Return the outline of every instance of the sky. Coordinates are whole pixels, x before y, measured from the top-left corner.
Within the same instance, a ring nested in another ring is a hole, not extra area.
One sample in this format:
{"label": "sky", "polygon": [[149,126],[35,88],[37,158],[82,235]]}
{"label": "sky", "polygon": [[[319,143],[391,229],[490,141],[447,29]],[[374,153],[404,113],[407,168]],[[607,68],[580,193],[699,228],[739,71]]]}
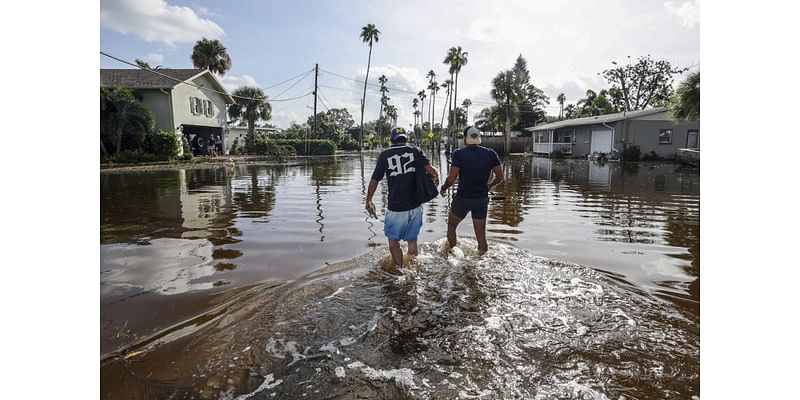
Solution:
{"label": "sky", "polygon": [[[295,0],[258,1],[100,0],[100,50],[131,62],[137,58],[168,68],[193,68],[190,57],[194,43],[202,37],[217,38],[225,45],[232,60],[232,69],[219,78],[230,92],[243,85],[264,87],[274,109],[270,123],[286,128],[291,121],[304,122],[312,113],[312,95],[281,102],[313,91],[314,72],[278,86],[273,85],[312,70],[317,62],[320,69],[318,111],[346,107],[358,123],[363,85],[355,82],[365,77],[369,47],[358,38],[362,27],[371,22],[382,32],[373,47],[369,81],[375,84],[382,73],[388,77],[390,103],[398,108],[398,126],[410,126],[413,122],[412,95],[427,86],[426,72],[433,69],[441,84],[449,67],[442,62],[449,47],[460,46],[468,53],[468,62],[459,75],[458,102],[471,98],[470,123],[479,110],[494,103],[490,96],[491,80],[500,71],[511,68],[520,53],[527,60],[533,83],[551,97],[547,114],[558,115],[557,95],[564,92],[568,105],[580,99],[588,88],[597,91],[608,86],[598,73],[610,67],[612,61],[622,62],[646,55],[669,61],[674,65],[699,70],[700,54],[699,0],[609,0],[605,1],[573,0],[416,1]],[[376,87],[368,87],[364,121],[377,119],[380,95]],[[100,55],[100,68],[129,68],[118,62]],[[444,98],[442,90],[437,97],[436,120],[440,120]]]}

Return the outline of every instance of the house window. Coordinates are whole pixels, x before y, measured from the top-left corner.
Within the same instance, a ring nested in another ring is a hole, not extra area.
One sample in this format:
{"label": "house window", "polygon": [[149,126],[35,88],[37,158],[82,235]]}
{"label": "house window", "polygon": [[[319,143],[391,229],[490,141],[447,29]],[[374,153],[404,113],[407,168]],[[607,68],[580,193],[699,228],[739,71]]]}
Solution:
{"label": "house window", "polygon": [[209,116],[212,117],[214,116],[214,107],[212,102],[210,100],[209,103]]}
{"label": "house window", "polygon": [[539,133],[538,132],[537,137],[538,140],[536,141],[540,143],[543,142],[543,133]]}
{"label": "house window", "polygon": [[672,129],[661,129],[659,135],[659,144],[672,144]]}
{"label": "house window", "polygon": [[202,100],[199,98],[195,98],[196,108],[196,114],[200,114],[203,113],[203,107]]}
{"label": "house window", "polygon": [[196,114],[195,104],[194,97],[190,97],[189,99],[190,103],[190,113],[192,114]]}

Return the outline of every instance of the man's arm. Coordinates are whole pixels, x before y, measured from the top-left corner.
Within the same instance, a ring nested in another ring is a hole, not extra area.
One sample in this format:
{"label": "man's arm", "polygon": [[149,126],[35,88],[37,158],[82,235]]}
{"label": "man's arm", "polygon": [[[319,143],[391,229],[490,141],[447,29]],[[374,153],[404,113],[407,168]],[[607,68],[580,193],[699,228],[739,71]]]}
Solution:
{"label": "man's arm", "polygon": [[493,181],[489,184],[489,188],[490,190],[495,186],[503,182],[504,180],[504,174],[502,164],[494,167],[493,168],[494,177]]}
{"label": "man's arm", "polygon": [[446,192],[456,181],[460,172],[460,168],[455,166],[450,166],[449,174],[441,188],[440,193],[441,196],[444,197]]}
{"label": "man's arm", "polygon": [[439,184],[439,178],[437,170],[429,164],[428,164],[424,166],[427,173],[427,174],[431,176],[433,180],[435,185],[438,186]]}
{"label": "man's arm", "polygon": [[374,179],[371,179],[368,188],[366,200],[365,205],[365,209],[368,211],[369,215],[377,219],[376,209],[374,203],[373,205],[372,199],[376,190],[378,185],[378,181]]}

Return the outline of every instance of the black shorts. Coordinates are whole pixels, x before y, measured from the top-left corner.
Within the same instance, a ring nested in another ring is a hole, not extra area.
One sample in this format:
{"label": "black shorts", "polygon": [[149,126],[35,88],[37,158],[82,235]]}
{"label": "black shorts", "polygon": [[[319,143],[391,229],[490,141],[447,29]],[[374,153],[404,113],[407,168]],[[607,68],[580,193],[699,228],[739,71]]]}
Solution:
{"label": "black shorts", "polygon": [[472,215],[472,219],[486,219],[489,200],[488,196],[479,198],[462,198],[455,195],[451,206],[451,211],[460,218],[465,218],[467,214],[471,212]]}

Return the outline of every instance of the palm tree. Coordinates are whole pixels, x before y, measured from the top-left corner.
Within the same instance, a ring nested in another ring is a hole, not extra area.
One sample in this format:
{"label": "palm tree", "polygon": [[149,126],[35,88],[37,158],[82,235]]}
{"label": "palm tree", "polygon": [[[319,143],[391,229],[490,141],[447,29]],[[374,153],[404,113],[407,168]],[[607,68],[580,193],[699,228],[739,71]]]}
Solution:
{"label": "palm tree", "polygon": [[240,119],[246,122],[248,127],[247,138],[248,151],[253,152],[255,144],[255,122],[260,119],[267,122],[271,117],[271,106],[268,102],[263,90],[255,87],[244,86],[237,89],[233,92],[235,103],[229,107],[228,112],[230,117],[234,119]]}
{"label": "palm tree", "polygon": [[462,105],[465,109],[466,121],[467,125],[469,125],[469,115],[468,110],[472,103],[470,99],[468,98],[466,98],[462,103]]}
{"label": "palm tree", "polygon": [[215,39],[211,40],[203,38],[195,43],[191,57],[194,67],[202,69],[208,69],[209,71],[223,75],[232,68],[232,64],[231,59],[225,47],[220,41]]}
{"label": "palm tree", "polygon": [[420,90],[417,94],[421,104],[420,117],[420,123],[421,129],[424,125],[424,120],[422,116],[423,114],[424,116],[424,101],[427,96],[424,90]]}
{"label": "palm tree", "polygon": [[389,98],[386,94],[390,91],[386,86],[388,79],[385,75],[381,75],[378,79],[380,86],[379,90],[381,94],[380,104],[380,108],[378,121],[379,137],[383,138],[382,137],[383,133],[383,111],[385,107],[388,103]]}
{"label": "palm tree", "polygon": [[143,68],[148,69],[152,69],[150,65],[146,62],[143,60],[137,58],[136,60],[135,58],[135,64],[140,67]]}
{"label": "palm tree", "polygon": [[[149,120],[150,111],[137,101],[130,89],[121,88],[111,89],[101,88],[101,126],[102,126],[114,133],[115,149],[115,154],[121,153],[123,130],[133,128],[141,132],[145,132],[151,128]],[[101,140],[101,149],[105,148]]]}
{"label": "palm tree", "polygon": [[365,98],[368,79],[371,61],[371,53],[374,42],[378,42],[379,40],[380,31],[376,28],[374,24],[368,24],[362,28],[360,36],[363,43],[367,43],[369,46],[368,65],[365,78],[364,87],[361,104],[361,121],[360,126],[359,149],[359,153],[363,147],[363,130],[364,120]]}
{"label": "palm tree", "polygon": [[430,69],[426,76],[429,80],[429,84],[428,88],[431,92],[431,104],[429,107],[430,112],[429,121],[429,125],[431,132],[433,129],[434,116],[435,108],[435,94],[438,90],[438,85],[435,80],[436,76],[435,72]]}
{"label": "palm tree", "polygon": [[566,100],[565,93],[561,93],[557,96],[557,100],[560,105],[560,110],[559,119],[563,119],[564,108],[564,104]]}
{"label": "palm tree", "polygon": [[512,122],[511,116],[512,107],[518,102],[519,94],[515,89],[514,74],[512,70],[507,70],[499,73],[495,77],[492,82],[491,96],[495,99],[499,106],[502,105],[505,109],[506,120],[505,125],[505,136],[504,151],[507,155],[510,147],[510,130]]}
{"label": "palm tree", "polygon": [[414,131],[416,132],[417,121],[416,120],[416,116],[418,113],[417,109],[419,105],[419,99],[415,98],[413,98],[412,102],[412,106],[414,110],[413,115],[415,116],[414,125]]}
{"label": "palm tree", "polygon": [[[445,105],[443,108],[442,116],[440,124],[443,126],[443,122],[445,113],[451,105],[451,96],[452,80],[448,79],[443,83],[440,87],[446,90],[446,94]],[[450,109],[450,115],[448,115],[448,127],[449,129],[452,119],[452,109]]]}
{"label": "palm tree", "polygon": [[450,48],[446,57],[444,63],[449,64],[452,71],[451,76],[454,71],[455,75],[453,94],[453,104],[457,106],[457,96],[458,78],[461,68],[467,64],[468,60],[467,58],[468,52],[463,51],[461,46],[459,46]]}
{"label": "palm tree", "polygon": [[392,121],[392,126],[396,126],[398,117],[397,110],[395,106],[388,103],[385,107],[386,116]]}

